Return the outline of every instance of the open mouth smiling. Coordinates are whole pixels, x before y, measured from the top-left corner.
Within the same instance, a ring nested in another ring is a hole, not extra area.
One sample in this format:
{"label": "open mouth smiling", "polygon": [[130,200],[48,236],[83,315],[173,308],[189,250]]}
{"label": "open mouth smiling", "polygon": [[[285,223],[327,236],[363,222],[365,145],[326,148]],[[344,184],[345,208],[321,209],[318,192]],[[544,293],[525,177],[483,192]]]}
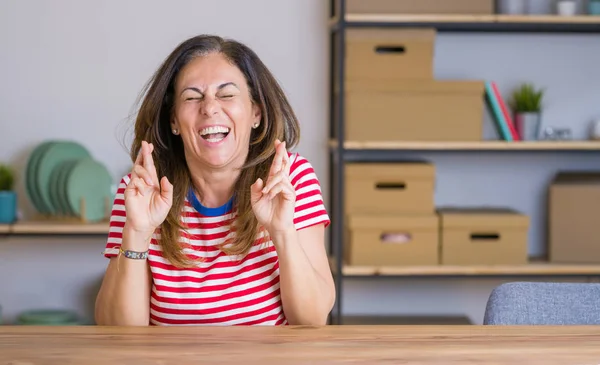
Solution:
{"label": "open mouth smiling", "polygon": [[216,143],[220,142],[226,138],[231,129],[223,126],[210,126],[202,129],[199,132],[202,138],[208,142],[212,143]]}

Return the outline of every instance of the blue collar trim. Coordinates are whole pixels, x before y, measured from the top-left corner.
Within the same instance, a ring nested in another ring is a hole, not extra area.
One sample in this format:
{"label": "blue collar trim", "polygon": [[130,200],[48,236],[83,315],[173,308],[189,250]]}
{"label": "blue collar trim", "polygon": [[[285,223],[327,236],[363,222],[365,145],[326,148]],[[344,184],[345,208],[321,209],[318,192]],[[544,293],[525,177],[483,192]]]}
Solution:
{"label": "blue collar trim", "polygon": [[205,216],[214,217],[223,215],[227,214],[232,211],[233,205],[233,197],[230,198],[228,202],[221,206],[213,208],[203,206],[194,193],[191,187],[188,191],[187,198],[193,207],[201,214]]}

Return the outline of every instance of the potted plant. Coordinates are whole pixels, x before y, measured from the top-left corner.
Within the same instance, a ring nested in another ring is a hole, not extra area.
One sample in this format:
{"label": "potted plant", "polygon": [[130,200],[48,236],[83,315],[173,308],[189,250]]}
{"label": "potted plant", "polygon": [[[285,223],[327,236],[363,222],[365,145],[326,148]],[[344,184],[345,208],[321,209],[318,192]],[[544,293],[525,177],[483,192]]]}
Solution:
{"label": "potted plant", "polygon": [[14,181],[14,175],[12,170],[8,166],[0,164],[0,224],[8,224],[12,223],[16,220],[17,202],[17,198],[16,193],[13,189]]}
{"label": "potted plant", "polygon": [[521,140],[538,140],[541,121],[542,100],[544,93],[544,89],[536,89],[531,83],[524,83],[513,92],[511,106],[513,110],[516,130],[519,135]]}

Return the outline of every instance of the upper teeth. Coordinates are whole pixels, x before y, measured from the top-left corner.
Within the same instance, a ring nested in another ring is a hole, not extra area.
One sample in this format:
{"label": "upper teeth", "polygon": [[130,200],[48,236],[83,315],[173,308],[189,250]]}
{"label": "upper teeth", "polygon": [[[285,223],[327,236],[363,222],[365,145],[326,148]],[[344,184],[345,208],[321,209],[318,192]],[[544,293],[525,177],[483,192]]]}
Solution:
{"label": "upper teeth", "polygon": [[230,129],[222,126],[210,126],[212,127],[207,127],[202,129],[200,132],[201,135],[211,134],[220,133],[227,133],[231,130]]}

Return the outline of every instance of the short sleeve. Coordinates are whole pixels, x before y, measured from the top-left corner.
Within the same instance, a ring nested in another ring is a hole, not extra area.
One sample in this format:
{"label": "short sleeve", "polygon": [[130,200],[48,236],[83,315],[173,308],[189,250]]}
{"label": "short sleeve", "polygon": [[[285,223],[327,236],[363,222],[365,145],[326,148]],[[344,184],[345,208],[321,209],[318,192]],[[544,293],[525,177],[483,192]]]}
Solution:
{"label": "short sleeve", "polygon": [[305,158],[296,153],[290,155],[291,164],[290,171],[290,178],[296,194],[296,199],[294,219],[294,223],[297,230],[320,224],[324,224],[326,228],[330,223],[330,219],[324,205],[320,184],[317,176],[310,162]]}
{"label": "short sleeve", "polygon": [[114,199],[109,224],[109,231],[106,246],[103,253],[105,257],[110,258],[118,255],[122,240],[122,234],[126,216],[126,212],[124,202],[124,195],[125,189],[130,180],[130,176],[128,175],[121,179]]}

